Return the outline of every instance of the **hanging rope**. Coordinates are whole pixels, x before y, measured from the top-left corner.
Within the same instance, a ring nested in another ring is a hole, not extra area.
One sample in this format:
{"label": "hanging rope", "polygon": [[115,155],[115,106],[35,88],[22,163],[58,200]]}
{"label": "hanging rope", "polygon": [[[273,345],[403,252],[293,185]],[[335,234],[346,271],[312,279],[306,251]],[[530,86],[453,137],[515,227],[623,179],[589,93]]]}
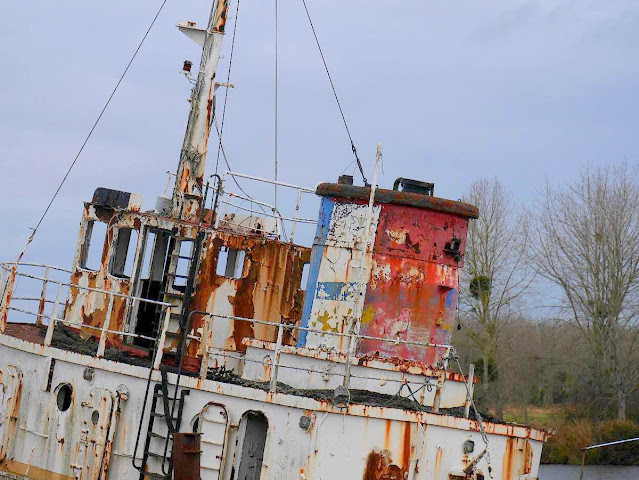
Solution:
{"label": "hanging rope", "polygon": [[230,77],[233,63],[233,59],[236,36],[239,14],[240,0],[237,1],[234,23],[233,35],[232,40],[228,70],[226,84],[227,84],[225,93],[221,124],[218,130],[218,134],[219,140],[218,147],[215,170],[215,173],[218,174],[218,171],[220,156],[222,149],[222,138],[225,122],[225,116],[229,91]]}
{"label": "hanging rope", "polygon": [[168,0],[163,1],[145,33],[127,65],[107,100],[95,122],[89,132],[75,157],[65,174],[34,229],[28,239],[26,244],[17,261],[19,263],[26,252],[28,247],[33,240],[37,232],[58,195],[88,142],[100,121],[118,89],[150,32],[164,8]]}
{"label": "hanging rope", "polygon": [[305,9],[317,46],[323,63],[330,83],[344,124],[347,133],[351,144],[352,151],[355,157],[357,164],[365,185],[370,187],[370,185],[366,177],[355,145],[349,128],[333,81],[322,49],[308,8],[305,0],[301,0]]}

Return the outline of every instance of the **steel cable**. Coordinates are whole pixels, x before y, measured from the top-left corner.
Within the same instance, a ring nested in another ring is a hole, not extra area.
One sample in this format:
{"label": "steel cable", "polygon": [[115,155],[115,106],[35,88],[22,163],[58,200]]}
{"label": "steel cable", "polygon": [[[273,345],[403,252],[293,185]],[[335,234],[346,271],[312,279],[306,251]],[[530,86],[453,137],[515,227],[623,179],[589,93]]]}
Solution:
{"label": "steel cable", "polygon": [[351,148],[354,155],[365,185],[369,187],[369,183],[364,173],[363,167],[358,155],[357,151],[340,102],[339,98],[322,49],[308,8],[305,0],[302,0],[314,37],[332,89],[338,107],[347,133],[351,144]]}
{"label": "steel cable", "polygon": [[168,0],[163,1],[149,26],[128,63],[126,67],[115,86],[96,120],[60,183],[33,231],[29,237],[26,244],[17,261],[19,263],[26,252],[29,245],[33,240],[38,230],[74,167],[105,112],[118,89],[145,41],[156,22],[159,16],[163,10]]}

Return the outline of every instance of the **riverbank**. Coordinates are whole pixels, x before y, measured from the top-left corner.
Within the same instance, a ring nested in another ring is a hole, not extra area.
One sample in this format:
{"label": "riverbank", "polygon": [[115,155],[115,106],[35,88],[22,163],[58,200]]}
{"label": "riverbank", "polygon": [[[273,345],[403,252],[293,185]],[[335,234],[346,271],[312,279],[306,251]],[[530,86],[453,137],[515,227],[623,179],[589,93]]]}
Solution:
{"label": "riverbank", "polygon": [[[601,421],[576,417],[563,409],[523,409],[511,408],[506,411],[504,416],[505,420],[520,423],[528,424],[535,427],[547,429],[553,434],[543,449],[542,464],[564,464],[579,465],[581,461],[581,448],[586,446],[639,437],[639,423],[630,420],[626,421],[607,420]],[[588,451],[586,457],[586,464],[591,465],[606,465],[639,466],[639,442],[634,442]]]}

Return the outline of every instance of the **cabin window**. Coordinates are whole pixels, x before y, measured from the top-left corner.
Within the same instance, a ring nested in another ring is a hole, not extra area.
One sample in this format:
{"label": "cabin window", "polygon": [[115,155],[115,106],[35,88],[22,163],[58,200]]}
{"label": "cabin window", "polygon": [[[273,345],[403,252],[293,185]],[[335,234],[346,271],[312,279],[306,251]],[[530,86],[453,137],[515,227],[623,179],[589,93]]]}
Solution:
{"label": "cabin window", "polygon": [[170,235],[167,231],[147,231],[144,242],[144,258],[142,262],[142,271],[141,278],[157,282],[161,282],[165,271]]}
{"label": "cabin window", "polygon": [[305,263],[303,267],[300,285],[300,289],[302,290],[306,290],[309,276],[310,269],[310,265],[309,263]]}
{"label": "cabin window", "polygon": [[268,422],[265,416],[262,412],[251,411],[244,414],[240,422],[239,441],[241,442],[240,461],[237,469],[238,473],[238,479],[243,480],[247,479],[258,480],[261,478],[261,474],[268,431]]}
{"label": "cabin window", "polygon": [[138,231],[130,228],[120,228],[117,232],[117,236],[113,253],[110,272],[112,275],[123,278],[130,278],[132,273],[135,256],[138,240]]}
{"label": "cabin window", "polygon": [[242,278],[244,270],[244,266],[246,257],[246,252],[242,250],[233,249],[222,245],[219,252],[216,269],[216,274],[219,276],[223,276],[228,278],[237,279]]}
{"label": "cabin window", "polygon": [[97,221],[89,221],[87,224],[83,244],[81,250],[81,255],[79,263],[80,268],[84,269],[97,271],[100,270],[103,253],[105,245],[105,241],[107,232],[107,224]]}

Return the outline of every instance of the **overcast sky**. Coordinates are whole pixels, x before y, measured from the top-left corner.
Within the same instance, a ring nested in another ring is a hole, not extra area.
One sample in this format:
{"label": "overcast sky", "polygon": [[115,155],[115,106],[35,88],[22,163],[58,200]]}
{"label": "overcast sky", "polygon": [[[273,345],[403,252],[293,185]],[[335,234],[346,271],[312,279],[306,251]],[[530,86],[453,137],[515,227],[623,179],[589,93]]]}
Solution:
{"label": "overcast sky", "polygon": [[[639,106],[639,2],[628,0],[459,1],[450,0],[307,0],[357,145],[370,179],[377,141],[384,144],[384,173],[379,184],[389,188],[398,175],[436,182],[436,195],[458,199],[474,178],[499,176],[523,202],[530,202],[547,177],[556,184],[572,180],[581,164],[639,160],[637,141]],[[0,24],[0,218],[0,259],[14,260],[83,140],[158,7],[161,0],[109,0],[49,2],[4,2]],[[97,186],[142,193],[149,209],[166,184],[166,170],[175,170],[187,115],[190,84],[179,74],[183,60],[199,61],[198,47],[173,26],[180,20],[193,20],[205,26],[211,0],[170,0],[30,249],[28,260],[70,266],[83,202],[90,199]],[[280,179],[311,187],[320,181],[334,181],[352,161],[350,148],[300,0],[280,0]],[[273,176],[274,1],[242,0],[230,92],[224,141],[233,169],[262,176]],[[220,72],[225,77],[231,40],[228,36]],[[208,170],[213,173],[214,154]]]}

